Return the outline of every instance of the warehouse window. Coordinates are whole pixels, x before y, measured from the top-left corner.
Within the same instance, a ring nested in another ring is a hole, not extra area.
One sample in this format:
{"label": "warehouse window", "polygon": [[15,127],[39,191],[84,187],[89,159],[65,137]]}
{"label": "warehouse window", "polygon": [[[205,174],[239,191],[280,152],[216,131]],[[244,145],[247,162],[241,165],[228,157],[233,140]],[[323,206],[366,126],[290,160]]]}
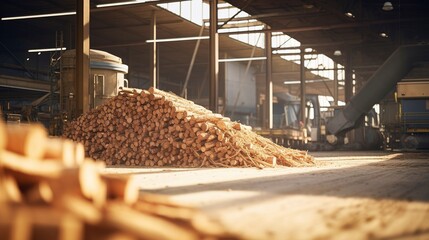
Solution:
{"label": "warehouse window", "polygon": [[105,76],[103,75],[95,74],[94,77],[94,95],[97,96],[105,96]]}
{"label": "warehouse window", "polygon": [[[230,18],[239,12],[239,14],[236,16],[237,20],[228,21],[228,25],[219,30],[219,32],[232,32],[239,31],[260,30],[264,28],[264,24],[254,19],[242,20],[238,19],[250,16],[246,11],[242,11],[226,2],[218,3],[218,12],[219,24],[223,24],[223,20]],[[204,24],[209,25],[209,5],[201,0],[188,1],[162,4],[157,5],[166,9],[192,22],[201,26]],[[283,59],[300,65],[300,42],[297,40],[281,32],[272,32],[272,47],[279,49],[272,52],[275,54],[280,54]],[[304,63],[306,68],[311,69],[312,73],[321,77],[327,80],[334,80],[334,61],[330,58],[323,54],[314,53],[313,49],[305,49],[306,54]],[[231,34],[230,37],[243,42],[264,49],[265,43],[263,33],[250,33],[248,34]],[[343,66],[338,63],[338,78],[340,86],[344,85],[344,73]]]}

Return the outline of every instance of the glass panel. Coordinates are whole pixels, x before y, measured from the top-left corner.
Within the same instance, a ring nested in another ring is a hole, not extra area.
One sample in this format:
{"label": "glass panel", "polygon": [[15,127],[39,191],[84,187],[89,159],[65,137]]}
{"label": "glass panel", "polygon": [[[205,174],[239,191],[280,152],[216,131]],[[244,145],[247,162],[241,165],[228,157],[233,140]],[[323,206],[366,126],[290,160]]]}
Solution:
{"label": "glass panel", "polygon": [[183,1],[185,2],[181,2],[181,11],[180,15],[184,18],[190,20],[191,20],[191,2],[189,1]]}
{"label": "glass panel", "polygon": [[[191,0],[193,1],[178,2],[158,5],[191,21],[199,25],[203,25],[203,19],[208,20],[209,18],[209,4],[204,2],[201,0]],[[305,67],[313,69],[311,73],[318,75],[323,78],[333,79],[334,73],[333,69],[335,64],[333,60],[322,54],[306,54],[305,59]],[[301,45],[299,41],[281,32],[273,32],[272,45],[273,48],[290,48],[288,49],[279,49],[274,51],[274,54],[295,53],[299,53],[300,49],[289,49],[293,47],[298,47]],[[258,20],[253,19],[249,20],[233,20],[228,23],[233,24],[238,24],[244,27],[226,28],[221,28],[218,32],[246,31],[251,30],[259,30],[264,28],[264,24],[253,26],[256,21]],[[240,34],[230,35],[228,36],[253,46],[256,45],[261,48],[265,48],[264,37],[258,33],[253,33],[249,34]],[[228,3],[218,3],[218,19],[228,19],[240,11],[239,9],[234,7]],[[300,65],[300,59],[299,55],[284,55],[280,57],[282,58]],[[338,70],[338,78],[340,85],[344,85],[344,70]],[[245,11],[241,11],[236,17],[237,18],[250,16]],[[306,49],[305,52],[311,52],[313,49]],[[344,67],[338,64],[339,69]]]}
{"label": "glass panel", "polygon": [[199,25],[202,25],[203,21],[202,22],[203,16],[203,5],[202,0],[193,0],[195,1],[191,1],[192,6],[191,7],[191,21]]}

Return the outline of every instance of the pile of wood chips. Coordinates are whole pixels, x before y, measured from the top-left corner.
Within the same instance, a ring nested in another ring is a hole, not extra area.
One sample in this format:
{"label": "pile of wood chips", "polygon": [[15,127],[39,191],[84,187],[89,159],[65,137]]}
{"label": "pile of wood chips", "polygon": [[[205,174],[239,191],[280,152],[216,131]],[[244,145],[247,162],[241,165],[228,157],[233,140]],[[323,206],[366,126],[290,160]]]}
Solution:
{"label": "pile of wood chips", "polygon": [[276,165],[291,166],[302,166],[314,164],[313,158],[304,151],[296,150],[280,146],[267,139],[256,134],[249,127],[212,112],[190,101],[169,93],[151,87],[148,91],[137,89],[125,91],[70,123],[65,127],[64,136],[75,141],[83,142],[88,155],[93,158],[105,161],[109,165],[146,166],[204,167],[214,166],[219,167],[272,167]]}
{"label": "pile of wood chips", "polygon": [[83,145],[59,138],[49,138],[44,128],[39,125],[6,125],[0,121],[0,239],[66,239],[70,240],[91,239],[224,239],[236,239],[238,238],[225,232],[223,227],[210,219],[196,209],[175,203],[165,196],[140,193],[136,183],[131,176],[103,174],[104,163],[85,158]]}

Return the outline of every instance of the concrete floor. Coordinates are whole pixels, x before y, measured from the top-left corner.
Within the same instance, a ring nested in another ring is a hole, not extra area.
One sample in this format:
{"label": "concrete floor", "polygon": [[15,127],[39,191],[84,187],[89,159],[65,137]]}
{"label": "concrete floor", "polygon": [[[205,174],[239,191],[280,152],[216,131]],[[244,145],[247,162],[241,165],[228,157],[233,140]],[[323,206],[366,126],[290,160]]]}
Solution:
{"label": "concrete floor", "polygon": [[233,168],[189,169],[167,168],[107,168],[106,172],[119,173],[133,173],[138,180],[142,190],[162,194],[167,194],[177,201],[196,206],[220,221],[231,231],[249,239],[429,239],[429,152],[417,153],[374,152],[313,152],[317,163],[315,167],[296,168],[254,169]]}

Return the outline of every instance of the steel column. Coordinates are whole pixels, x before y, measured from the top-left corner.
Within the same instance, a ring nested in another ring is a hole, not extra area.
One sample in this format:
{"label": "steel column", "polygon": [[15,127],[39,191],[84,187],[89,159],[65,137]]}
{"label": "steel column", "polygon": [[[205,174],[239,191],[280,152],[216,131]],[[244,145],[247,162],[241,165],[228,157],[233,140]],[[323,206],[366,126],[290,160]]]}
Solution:
{"label": "steel column", "polygon": [[345,94],[344,92],[345,98],[345,102],[348,103],[352,97],[353,95],[353,77],[351,63],[351,52],[349,51],[346,52],[345,72]]}
{"label": "steel column", "polygon": [[156,12],[154,11],[152,12],[151,25],[151,38],[154,40],[150,49],[150,76],[152,80],[152,86],[156,88],[157,86],[157,75],[158,77],[157,70],[157,41],[156,43],[157,37],[157,31],[156,16]]}
{"label": "steel column", "polygon": [[[266,66],[266,84],[265,97],[265,112],[266,112],[264,120],[264,128],[268,129],[272,129],[273,127],[273,96],[272,75],[272,36],[271,32],[266,32],[265,35],[265,44]],[[270,26],[266,26],[267,29]]]}
{"label": "steel column", "polygon": [[89,55],[90,51],[90,38],[89,34],[90,26],[90,5],[89,1],[85,0],[77,0],[77,19],[76,42],[76,80],[75,84],[76,90],[76,112],[78,116],[88,111],[90,107],[89,96],[89,79],[90,59]]}
{"label": "steel column", "polygon": [[306,126],[306,101],[306,95],[305,76],[305,57],[304,59],[305,53],[304,54],[305,49],[303,47],[300,52],[300,120],[302,124],[303,127]]}
{"label": "steel column", "polygon": [[334,63],[334,87],[333,91],[334,105],[337,106],[338,104],[338,65],[335,61]]}
{"label": "steel column", "polygon": [[218,84],[219,64],[218,59],[219,61],[219,44],[218,25],[217,27],[218,21],[218,7],[217,9],[218,0],[210,0],[210,23],[209,34],[210,38],[209,42],[210,46],[209,53],[210,57],[209,61],[210,75],[210,81],[209,104],[209,109],[214,112],[218,112]]}
{"label": "steel column", "polygon": [[[345,70],[345,82],[344,89],[345,101],[348,106],[353,96],[353,78],[351,62],[351,52],[349,49],[346,53]],[[349,141],[349,143],[355,143],[355,134],[357,129],[354,129],[354,131],[350,131],[345,134]],[[361,121],[363,120],[362,118]]]}

